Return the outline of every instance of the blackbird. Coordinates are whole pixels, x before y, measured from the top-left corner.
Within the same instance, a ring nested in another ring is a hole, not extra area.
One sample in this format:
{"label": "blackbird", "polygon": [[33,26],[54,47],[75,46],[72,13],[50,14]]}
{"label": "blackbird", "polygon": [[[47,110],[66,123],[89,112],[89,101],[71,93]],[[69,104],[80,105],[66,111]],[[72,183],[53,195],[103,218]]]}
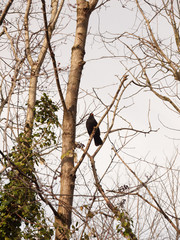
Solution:
{"label": "blackbird", "polygon": [[[86,122],[86,127],[89,135],[91,135],[91,134],[93,130],[93,128],[97,126],[97,122],[94,117],[93,113],[92,112]],[[100,131],[99,126],[96,130],[95,134],[94,135],[94,141],[96,146],[102,145],[103,142],[102,141],[100,137]]]}

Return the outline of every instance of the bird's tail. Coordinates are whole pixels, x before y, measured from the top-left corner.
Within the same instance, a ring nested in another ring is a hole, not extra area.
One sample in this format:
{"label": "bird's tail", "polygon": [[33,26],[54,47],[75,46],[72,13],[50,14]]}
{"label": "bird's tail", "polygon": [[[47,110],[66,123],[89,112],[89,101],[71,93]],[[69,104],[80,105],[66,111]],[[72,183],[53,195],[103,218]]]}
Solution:
{"label": "bird's tail", "polygon": [[95,137],[94,140],[96,146],[102,145],[103,144],[102,139],[98,136],[99,137]]}

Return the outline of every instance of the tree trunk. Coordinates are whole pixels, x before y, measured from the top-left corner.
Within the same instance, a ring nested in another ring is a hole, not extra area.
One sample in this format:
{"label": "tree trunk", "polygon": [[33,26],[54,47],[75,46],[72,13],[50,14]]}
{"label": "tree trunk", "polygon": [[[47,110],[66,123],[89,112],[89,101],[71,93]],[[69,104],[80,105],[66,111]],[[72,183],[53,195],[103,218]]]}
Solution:
{"label": "tree trunk", "polygon": [[31,72],[31,76],[29,88],[29,92],[28,105],[26,118],[25,131],[26,137],[31,137],[33,125],[34,117],[34,110],[36,98],[37,81],[38,77],[36,76],[35,75],[33,69]]}
{"label": "tree trunk", "polygon": [[84,61],[83,61],[85,53],[85,44],[87,33],[89,18],[90,14],[94,8],[97,1],[92,1],[94,5],[84,0],[77,0],[77,20],[75,40],[74,45],[72,48],[71,62],[71,66],[67,89],[66,98],[65,100],[66,108],[64,111],[63,122],[62,149],[61,180],[60,184],[61,184],[59,204],[58,213],[64,216],[65,221],[56,218],[55,221],[57,229],[56,230],[56,240],[64,239],[68,239],[69,231],[71,223],[72,206],[73,202],[73,196],[75,181],[75,176],[71,175],[70,173],[74,166],[74,156],[75,140],[76,120],[76,116],[78,95],[79,87]]}
{"label": "tree trunk", "polygon": [[31,76],[29,90],[28,108],[27,111],[25,127],[25,133],[27,137],[30,137],[32,133],[33,124],[34,118],[34,110],[36,99],[36,93],[37,83],[41,66],[42,66],[44,59],[48,49],[48,42],[46,41],[50,41],[56,23],[64,3],[64,0],[61,0],[61,1],[58,7],[58,0],[51,0],[51,17],[49,23],[48,31],[48,35],[49,39],[47,40],[47,37],[44,38],[43,44],[40,52],[37,58],[37,62],[33,61],[31,54],[31,51],[29,39],[29,20],[28,20],[30,8],[31,8],[32,0],[28,0],[28,2],[25,17],[24,16],[25,37],[26,51],[27,59],[31,67]]}

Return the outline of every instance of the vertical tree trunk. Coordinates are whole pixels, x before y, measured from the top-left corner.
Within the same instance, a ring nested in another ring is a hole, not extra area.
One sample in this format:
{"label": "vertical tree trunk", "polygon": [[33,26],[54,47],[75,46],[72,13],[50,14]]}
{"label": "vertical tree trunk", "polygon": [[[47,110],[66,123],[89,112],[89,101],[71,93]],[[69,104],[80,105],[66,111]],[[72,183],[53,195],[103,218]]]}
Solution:
{"label": "vertical tree trunk", "polygon": [[34,117],[34,110],[36,98],[37,81],[38,77],[36,75],[32,68],[30,81],[29,88],[29,92],[28,105],[26,118],[25,129],[25,134],[27,138],[31,137],[33,125]]}
{"label": "vertical tree trunk", "polygon": [[87,33],[89,18],[90,14],[94,8],[97,1],[90,3],[83,0],[77,0],[77,20],[75,40],[74,45],[72,48],[71,62],[71,66],[67,89],[66,97],[65,101],[66,105],[66,110],[64,110],[63,123],[62,148],[62,155],[61,178],[61,184],[59,205],[58,212],[59,214],[64,216],[65,221],[56,218],[55,221],[57,229],[56,230],[56,240],[64,239],[68,239],[68,235],[71,223],[71,217],[73,200],[73,196],[75,181],[75,176],[69,175],[74,166],[74,155],[75,141],[76,119],[76,115],[78,95],[79,87],[84,61],[83,61],[85,53],[85,45]]}
{"label": "vertical tree trunk", "polygon": [[27,59],[31,68],[31,75],[29,89],[28,107],[27,111],[25,127],[25,133],[27,137],[30,137],[32,133],[33,124],[34,118],[34,110],[36,99],[36,93],[37,83],[41,66],[42,66],[46,54],[48,49],[48,40],[50,41],[56,23],[64,3],[64,0],[61,0],[61,1],[58,7],[58,0],[51,0],[51,17],[49,22],[48,33],[49,38],[47,41],[47,37],[44,38],[43,44],[40,52],[37,58],[37,61],[33,61],[31,54],[31,49],[29,39],[29,22],[28,17],[29,19],[29,14],[32,2],[32,0],[28,0],[27,7],[24,19],[25,35],[25,40]]}

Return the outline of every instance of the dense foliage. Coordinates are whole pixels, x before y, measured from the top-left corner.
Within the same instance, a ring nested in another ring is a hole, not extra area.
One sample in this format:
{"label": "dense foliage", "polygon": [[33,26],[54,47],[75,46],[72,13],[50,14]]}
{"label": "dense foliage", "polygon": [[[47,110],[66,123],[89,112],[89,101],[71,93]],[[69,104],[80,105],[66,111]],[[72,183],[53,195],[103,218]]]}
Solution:
{"label": "dense foliage", "polygon": [[39,159],[37,153],[33,150],[33,146],[39,143],[39,147],[50,146],[51,142],[56,143],[56,137],[54,131],[53,133],[54,127],[59,123],[55,112],[59,109],[45,93],[40,100],[36,102],[35,115],[35,125],[36,127],[34,133],[29,140],[24,134],[20,134],[16,144],[13,148],[9,156],[4,156],[4,164],[10,164],[10,166],[7,170],[7,176],[6,183],[3,188],[3,190],[0,194],[0,233],[1,239],[21,239],[22,236],[25,239],[48,239],[52,236],[53,232],[48,226],[44,215],[44,211],[39,200],[37,188],[38,184],[36,178],[35,164],[39,165]]}

